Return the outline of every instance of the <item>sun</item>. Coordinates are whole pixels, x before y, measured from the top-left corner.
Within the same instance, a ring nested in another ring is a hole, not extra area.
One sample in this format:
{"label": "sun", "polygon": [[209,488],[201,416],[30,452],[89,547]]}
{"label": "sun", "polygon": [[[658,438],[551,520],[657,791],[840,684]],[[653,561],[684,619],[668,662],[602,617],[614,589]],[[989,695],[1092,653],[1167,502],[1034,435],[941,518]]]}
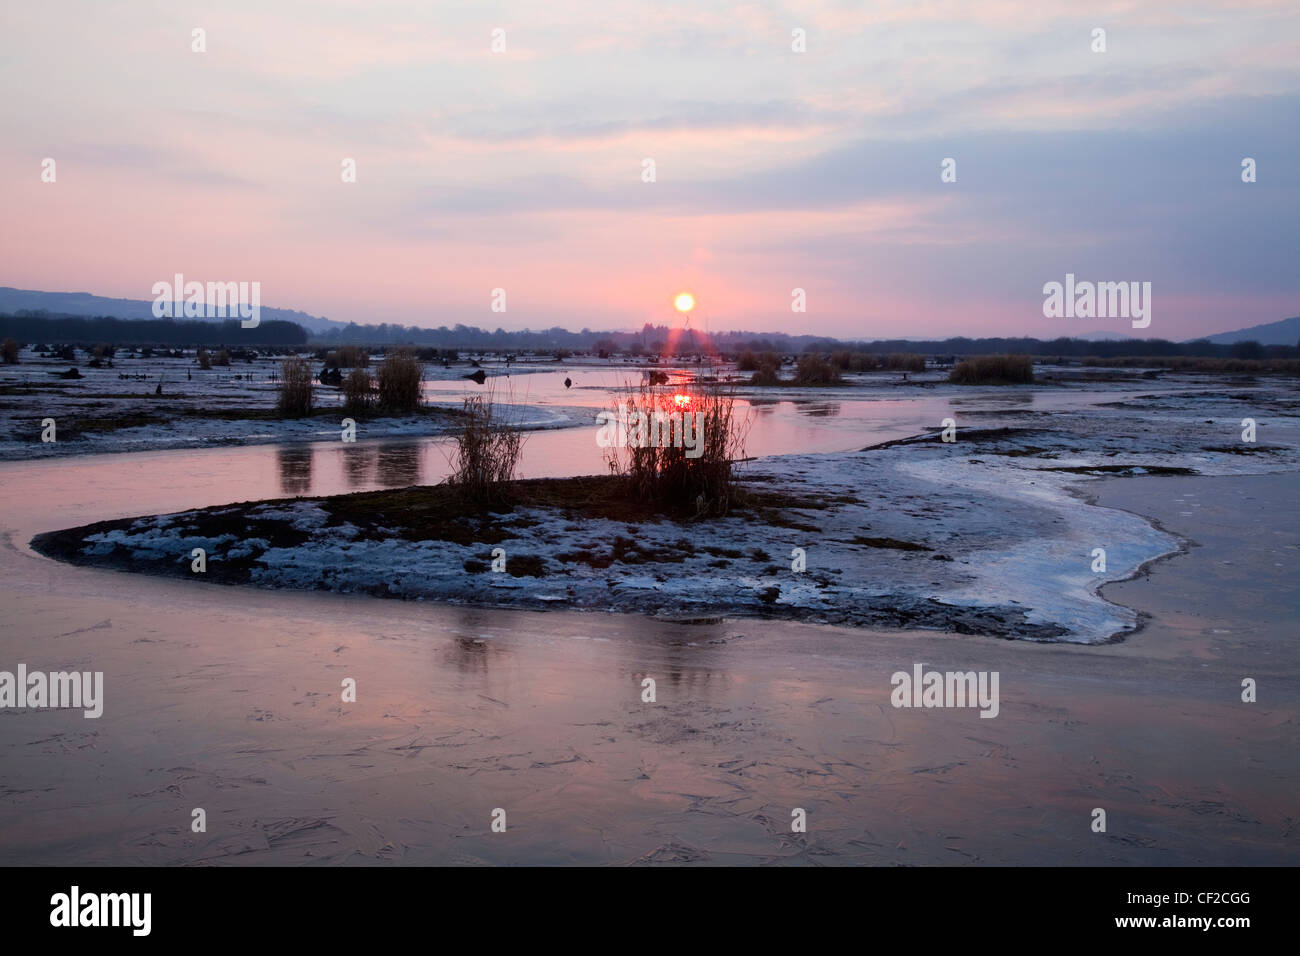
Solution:
{"label": "sun", "polygon": [[695,299],[690,293],[686,292],[679,293],[675,300],[675,306],[678,311],[684,313],[688,313],[695,305]]}

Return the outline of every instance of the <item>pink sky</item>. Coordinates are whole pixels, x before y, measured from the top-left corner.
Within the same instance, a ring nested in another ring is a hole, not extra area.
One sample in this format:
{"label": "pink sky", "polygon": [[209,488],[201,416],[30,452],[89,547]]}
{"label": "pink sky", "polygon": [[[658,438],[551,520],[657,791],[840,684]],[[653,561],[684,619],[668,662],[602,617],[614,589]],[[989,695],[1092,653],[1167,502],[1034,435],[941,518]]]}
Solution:
{"label": "pink sky", "polygon": [[[1041,286],[1070,272],[1093,280],[1153,282],[1156,318],[1145,334],[1182,339],[1300,314],[1295,166],[1300,17],[1293,3],[1210,3],[1193,19],[1173,4],[1101,3],[1081,17],[1070,4],[808,4],[626,4],[616,8],[564,2],[415,11],[401,4],[243,4],[37,5],[0,12],[3,141],[0,145],[0,285],[148,300],[152,284],[179,271],[196,280],[261,282],[263,304],[346,320],[431,325],[622,328],[669,320],[676,291],[696,292],[700,325],[860,337],[1084,333],[1111,325],[1043,319]],[[1241,183],[1239,161],[1257,158],[1259,181]],[[943,158],[957,158],[957,183],[939,181]],[[507,289],[508,312],[490,312],[492,289]],[[1089,50],[1094,26],[1107,29],[1106,53]],[[790,312],[793,288],[806,290],[808,313]],[[343,158],[357,160],[357,183],[340,180]],[[43,158],[56,159],[57,182],[41,182]],[[206,29],[206,53],[191,52],[193,28]],[[506,52],[490,51],[492,29],[505,29]],[[656,182],[641,181],[643,158],[655,159]],[[807,52],[791,50],[792,30],[806,31]]]}

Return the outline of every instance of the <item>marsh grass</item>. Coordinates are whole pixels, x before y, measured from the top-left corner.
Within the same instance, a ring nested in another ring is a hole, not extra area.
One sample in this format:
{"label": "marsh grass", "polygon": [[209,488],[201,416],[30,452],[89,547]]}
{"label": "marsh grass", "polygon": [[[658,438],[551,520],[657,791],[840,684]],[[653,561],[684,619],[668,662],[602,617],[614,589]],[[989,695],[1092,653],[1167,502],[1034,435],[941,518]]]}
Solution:
{"label": "marsh grass", "polygon": [[304,417],[312,414],[313,391],[312,386],[312,374],[308,361],[297,357],[289,357],[282,362],[280,375],[278,408],[282,417]]}
{"label": "marsh grass", "polygon": [[920,373],[926,370],[926,361],[924,356],[916,353],[891,353],[884,359],[884,365],[887,370]]}
{"label": "marsh grass", "polygon": [[741,356],[742,361],[737,365],[738,371],[753,371],[749,385],[758,386],[775,386],[781,384],[780,371],[782,359],[779,353],[769,351],[759,355],[749,352]]}
{"label": "marsh grass", "polygon": [[840,349],[831,354],[830,360],[833,365],[842,371],[858,373],[875,370],[879,364],[877,356],[868,352]]}
{"label": "marsh grass", "polygon": [[[369,364],[369,353],[358,345],[344,345],[332,350],[325,351],[323,357],[324,369],[329,370],[340,368],[367,368]],[[322,354],[318,352],[318,358]]]}
{"label": "marsh grass", "polygon": [[821,386],[842,384],[840,368],[820,354],[814,353],[805,353],[799,357],[793,384],[800,386]]}
{"label": "marsh grass", "polygon": [[404,348],[389,351],[378,369],[376,388],[378,406],[386,411],[409,412],[416,410],[420,405],[423,367],[411,349]]}
{"label": "marsh grass", "polygon": [[[744,456],[744,440],[751,422],[737,415],[733,388],[696,382],[691,384],[658,386],[645,384],[629,389],[614,401],[611,414],[627,426],[627,443],[609,445],[605,456],[611,472],[625,480],[628,495],[642,504],[693,517],[727,514],[736,498],[732,464]],[[688,449],[681,426],[691,414],[692,440]],[[637,420],[648,425],[646,433],[635,427]]]}
{"label": "marsh grass", "polygon": [[525,437],[519,428],[503,419],[493,401],[478,395],[463,399],[463,427],[454,434],[454,445],[448,482],[466,502],[482,506],[506,503],[512,498],[511,492]]}
{"label": "marsh grass", "polygon": [[1003,385],[1030,384],[1034,382],[1033,361],[1028,355],[995,355],[962,359],[949,373],[949,383],[963,385]]}
{"label": "marsh grass", "polygon": [[344,407],[347,411],[357,413],[366,411],[372,408],[376,401],[376,392],[374,379],[369,370],[363,367],[354,367],[350,373],[342,382],[341,389],[344,399]]}

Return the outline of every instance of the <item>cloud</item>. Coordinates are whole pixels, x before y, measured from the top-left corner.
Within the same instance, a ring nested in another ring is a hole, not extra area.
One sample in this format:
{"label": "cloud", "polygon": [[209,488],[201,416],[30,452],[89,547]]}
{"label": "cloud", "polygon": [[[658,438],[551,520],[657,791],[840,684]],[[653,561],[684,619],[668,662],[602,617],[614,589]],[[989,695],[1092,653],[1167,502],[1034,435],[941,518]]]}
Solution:
{"label": "cloud", "polygon": [[[807,321],[830,332],[858,329],[863,315],[916,332],[968,322],[1032,326],[1041,283],[1065,273],[1150,279],[1187,322],[1213,332],[1227,301],[1249,310],[1295,309],[1300,89],[1299,9],[1283,2],[1157,4],[925,0],[771,2],[513,3],[468,6],[270,1],[258,4],[12,5],[2,13],[0,194],[7,216],[4,261],[22,286],[75,284],[105,294],[138,295],[140,283],[174,269],[262,278],[280,301],[344,318],[549,324],[565,320],[575,288],[591,292],[585,324],[628,324],[655,317],[662,297],[689,282],[719,323],[788,325],[789,286],[805,283],[816,306]],[[518,287],[519,315],[482,316],[485,287]],[[41,185],[37,165],[44,155],[59,158],[60,184]],[[1108,29],[1108,53],[1092,54],[1087,43],[1094,25]],[[1240,183],[1241,157],[1259,161],[1259,182]],[[508,54],[489,52],[489,31],[507,30]],[[208,53],[189,51],[192,27],[208,30]],[[790,29],[807,29],[808,53],[790,51]],[[939,162],[956,158],[958,182],[940,183]],[[340,182],[342,158],[357,159],[358,182]],[[640,181],[642,158],[656,160],[657,182]],[[1275,319],[1256,311],[1232,324]]]}

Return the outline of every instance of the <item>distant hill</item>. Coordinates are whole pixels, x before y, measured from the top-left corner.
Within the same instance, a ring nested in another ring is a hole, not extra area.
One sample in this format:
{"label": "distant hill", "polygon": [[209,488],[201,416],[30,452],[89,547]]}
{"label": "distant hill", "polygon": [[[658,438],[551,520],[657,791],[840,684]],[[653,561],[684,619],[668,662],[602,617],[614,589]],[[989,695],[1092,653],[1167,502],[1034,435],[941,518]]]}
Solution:
{"label": "distant hill", "polygon": [[[153,319],[153,300],[136,300],[104,297],[82,292],[47,292],[0,287],[0,313],[12,313],[22,310],[38,311],[43,310],[53,314],[66,314],[84,316],[108,316],[130,319]],[[260,316],[263,321],[282,320],[294,322],[313,332],[322,332],[346,327],[347,323],[310,315],[300,311],[262,306]],[[221,322],[220,317],[208,321]]]}
{"label": "distant hill", "polygon": [[1288,345],[1293,346],[1300,342],[1300,316],[1229,332],[1203,337],[1216,344],[1230,344],[1240,341],[1256,341],[1263,345]]}

